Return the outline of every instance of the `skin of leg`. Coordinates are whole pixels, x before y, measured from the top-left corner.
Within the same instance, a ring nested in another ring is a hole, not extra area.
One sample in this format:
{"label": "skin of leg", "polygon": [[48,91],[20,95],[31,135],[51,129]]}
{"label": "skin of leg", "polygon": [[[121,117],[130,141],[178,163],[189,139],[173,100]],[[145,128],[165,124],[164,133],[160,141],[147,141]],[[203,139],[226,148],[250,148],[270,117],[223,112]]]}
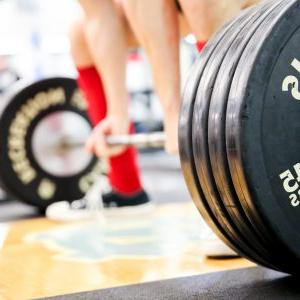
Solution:
{"label": "skin of leg", "polygon": [[86,38],[85,39],[84,26],[85,22],[84,21],[83,17],[79,19],[75,21],[74,21],[70,29],[69,35],[71,50],[71,54],[73,61],[76,66],[76,67],[81,68],[88,67],[94,64],[93,59],[90,53]]}
{"label": "skin of leg", "polygon": [[123,21],[120,16],[114,4],[111,0],[103,0],[99,1],[95,0],[79,0],[85,14],[85,23],[84,30],[90,52],[93,58],[94,63],[98,71],[102,76],[103,81],[108,101],[108,110],[111,112],[121,112],[125,114],[128,108],[128,97],[125,82],[125,68],[127,56],[127,45]]}
{"label": "skin of leg", "polygon": [[97,125],[87,143],[88,150],[102,156],[113,156],[121,153],[126,149],[123,147],[109,147],[106,143],[106,136],[110,134],[114,135],[129,134],[130,124],[128,109],[128,95],[125,83],[125,70],[127,59],[128,43],[127,43],[129,31],[128,26],[119,5],[111,0],[79,0],[84,12],[85,18],[84,30],[88,46],[94,63],[102,79],[107,99],[107,117]]}
{"label": "skin of leg", "polygon": [[[91,120],[95,125],[106,117],[106,98],[104,94],[100,77],[94,67],[94,62],[92,57],[90,54],[84,30],[85,20],[81,18],[73,23],[69,34],[71,45],[71,53],[75,64],[79,73],[79,83],[81,87],[86,94],[89,107],[89,112]],[[130,195],[140,191],[142,187],[137,163],[136,159],[137,155],[135,149],[129,148],[120,155],[109,159],[110,164],[109,181],[114,190],[121,194]],[[131,41],[135,40],[131,37]]]}
{"label": "skin of leg", "polygon": [[238,14],[242,9],[259,2],[259,0],[179,0],[181,6],[184,14],[187,20],[193,33],[195,34],[198,41],[207,41],[217,29],[223,25],[227,21],[231,18]]}
{"label": "skin of leg", "polygon": [[[70,28],[69,35],[71,49],[71,55],[75,65],[80,68],[83,67],[88,67],[94,65],[94,61],[89,49],[89,48],[85,34],[85,29],[86,21],[82,13],[72,24]],[[124,21],[126,25],[124,29],[125,31],[127,44],[129,48],[135,48],[139,47],[139,44],[131,29],[125,19]],[[120,6],[119,10],[123,9]]]}
{"label": "skin of leg", "polygon": [[150,1],[144,0],[125,0],[122,2],[127,17],[133,31],[146,52],[150,62],[156,90],[164,108],[165,116],[166,148],[168,152],[177,152],[177,126],[178,114],[180,103],[180,84],[179,61],[179,35],[178,12],[174,1],[166,0],[154,0]]}

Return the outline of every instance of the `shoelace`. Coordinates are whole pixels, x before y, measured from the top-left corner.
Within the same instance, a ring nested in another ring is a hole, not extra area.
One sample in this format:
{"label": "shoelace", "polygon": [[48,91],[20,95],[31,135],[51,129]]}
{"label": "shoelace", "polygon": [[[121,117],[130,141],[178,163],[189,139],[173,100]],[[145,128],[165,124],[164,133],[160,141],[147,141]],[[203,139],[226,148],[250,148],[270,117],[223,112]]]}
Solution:
{"label": "shoelace", "polygon": [[78,209],[88,209],[93,211],[97,211],[101,212],[103,209],[103,200],[101,190],[101,176],[97,176],[94,182],[87,192],[83,198],[73,201],[70,205],[71,209],[77,210]]}

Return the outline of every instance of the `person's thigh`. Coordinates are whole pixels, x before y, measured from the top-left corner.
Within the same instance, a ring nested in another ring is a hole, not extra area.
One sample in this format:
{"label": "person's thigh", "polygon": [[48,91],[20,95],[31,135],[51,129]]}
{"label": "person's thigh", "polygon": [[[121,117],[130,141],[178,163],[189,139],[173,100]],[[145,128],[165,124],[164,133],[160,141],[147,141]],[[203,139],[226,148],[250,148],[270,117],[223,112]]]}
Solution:
{"label": "person's thigh", "polygon": [[125,0],[110,0],[113,1],[115,4],[115,6],[118,14],[123,21],[125,30],[126,38],[128,45],[129,48],[137,48],[141,45],[140,44],[133,31],[126,17],[124,9],[124,5],[123,1]]}
{"label": "person's thigh", "polygon": [[102,7],[103,3],[103,1],[110,1],[114,2],[114,6],[117,14],[122,21],[122,22],[124,26],[124,30],[129,49],[130,48],[136,48],[140,45],[139,44],[125,16],[124,9],[122,4],[122,0],[78,0],[84,12],[85,18],[88,19],[96,19],[100,17],[100,11]]}
{"label": "person's thigh", "polygon": [[211,35],[227,21],[237,15],[243,9],[252,5],[257,4],[261,0],[177,0],[180,4],[183,13],[183,17],[188,25],[183,28],[188,28],[196,35],[198,40],[205,40],[209,39]]}

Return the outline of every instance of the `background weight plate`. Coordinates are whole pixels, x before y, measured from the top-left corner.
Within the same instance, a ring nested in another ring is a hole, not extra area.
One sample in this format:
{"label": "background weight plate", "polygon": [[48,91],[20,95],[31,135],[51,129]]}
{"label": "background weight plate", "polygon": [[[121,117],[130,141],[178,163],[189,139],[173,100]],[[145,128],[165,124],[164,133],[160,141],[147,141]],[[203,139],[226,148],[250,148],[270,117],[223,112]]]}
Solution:
{"label": "background weight plate", "polygon": [[223,59],[221,64],[217,71],[217,75],[211,96],[209,111],[208,126],[208,134],[209,154],[212,171],[219,193],[227,211],[233,221],[242,233],[246,240],[248,240],[253,247],[257,249],[261,256],[267,258],[268,261],[272,261],[279,265],[279,260],[283,260],[282,265],[284,265],[287,258],[275,254],[283,249],[272,248],[272,236],[264,236],[260,230],[258,225],[254,227],[245,214],[234,189],[227,161],[225,134],[225,118],[227,99],[233,75],[239,59],[242,54],[245,47],[258,27],[268,15],[271,10],[280,10],[284,4],[283,1],[272,1],[265,8],[261,8],[258,13],[240,32],[234,40]]}
{"label": "background weight plate", "polygon": [[[293,273],[299,273],[300,240],[298,231],[299,213],[296,208],[291,205],[289,194],[284,191],[284,180],[279,176],[289,169],[293,180],[285,184],[286,189],[297,181],[293,165],[299,161],[299,112],[299,101],[294,100],[291,93],[282,91],[285,78],[291,74],[298,80],[300,74],[290,65],[299,54],[300,37],[299,32],[300,21],[299,16],[300,10],[298,1],[286,0],[284,9],[279,13],[272,15],[255,34],[247,46],[239,62],[233,79],[228,101],[226,120],[226,132],[227,154],[234,185],[243,206],[250,219],[261,226],[262,230],[277,238],[291,250],[285,252],[281,255],[289,257],[292,263],[285,266],[284,270]],[[296,90],[297,84],[290,84],[289,91]]]}
{"label": "background weight plate", "polygon": [[234,240],[231,240],[227,233],[220,225],[211,210],[203,193],[198,181],[193,158],[192,135],[191,136],[193,107],[199,81],[208,59],[211,55],[218,44],[222,42],[225,32],[236,25],[235,24],[249,12],[245,10],[237,19],[224,25],[208,43],[204,48],[192,69],[186,83],[183,95],[179,121],[179,148],[182,171],[189,191],[195,204],[203,218],[219,237],[233,249],[237,252],[245,255]]}
{"label": "background weight plate", "polygon": [[0,204],[2,200],[3,201],[10,200],[9,194],[8,196],[7,194],[4,190],[0,188]]}
{"label": "background weight plate", "polygon": [[36,82],[25,87],[20,85],[10,91],[5,104],[2,108],[0,115],[0,126],[1,130],[0,143],[0,181],[2,186],[11,194],[18,199],[43,209],[55,201],[66,200],[70,201],[82,197],[92,182],[94,174],[99,170],[97,159],[92,156],[86,157],[80,166],[74,167],[79,159],[69,154],[69,150],[60,154],[69,158],[64,161],[64,165],[59,164],[59,160],[49,160],[56,148],[47,153],[48,149],[56,144],[61,147],[60,137],[69,139],[77,129],[77,123],[66,124],[65,114],[73,120],[76,119],[81,125],[79,130],[84,130],[85,136],[92,127],[87,117],[85,103],[81,97],[74,79],[66,78],[50,78]]}
{"label": "background weight plate", "polygon": [[[261,255],[257,250],[253,241],[249,241],[232,220],[218,192],[213,176],[209,159],[207,134],[208,126],[208,113],[209,109],[211,92],[215,83],[216,76],[223,59],[227,51],[234,39],[244,27],[253,22],[264,8],[264,6],[257,6],[251,13],[244,18],[234,27],[227,31],[223,42],[217,46],[214,53],[209,59],[201,78],[199,84],[195,102],[193,115],[192,130],[193,151],[195,163],[199,181],[205,196],[211,208],[222,227],[227,231],[229,236],[238,243],[245,253],[254,260],[259,263],[271,267],[266,258]],[[266,9],[270,6],[267,5]]]}

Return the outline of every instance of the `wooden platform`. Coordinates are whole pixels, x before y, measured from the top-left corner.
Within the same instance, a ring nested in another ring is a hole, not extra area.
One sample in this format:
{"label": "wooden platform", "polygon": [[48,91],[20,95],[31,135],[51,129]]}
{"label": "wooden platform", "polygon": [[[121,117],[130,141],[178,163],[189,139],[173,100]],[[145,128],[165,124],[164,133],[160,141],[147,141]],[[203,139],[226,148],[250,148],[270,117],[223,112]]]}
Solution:
{"label": "wooden platform", "polygon": [[178,277],[230,269],[253,266],[253,264],[243,259],[217,260],[205,259],[201,250],[203,242],[207,236],[208,231],[192,203],[166,204],[154,207],[152,211],[146,214],[110,217],[103,220],[73,224],[62,224],[51,222],[43,218],[16,222],[11,224],[0,224],[0,247],[1,239],[5,238],[0,253],[0,299],[24,299],[51,296],[77,292]]}

